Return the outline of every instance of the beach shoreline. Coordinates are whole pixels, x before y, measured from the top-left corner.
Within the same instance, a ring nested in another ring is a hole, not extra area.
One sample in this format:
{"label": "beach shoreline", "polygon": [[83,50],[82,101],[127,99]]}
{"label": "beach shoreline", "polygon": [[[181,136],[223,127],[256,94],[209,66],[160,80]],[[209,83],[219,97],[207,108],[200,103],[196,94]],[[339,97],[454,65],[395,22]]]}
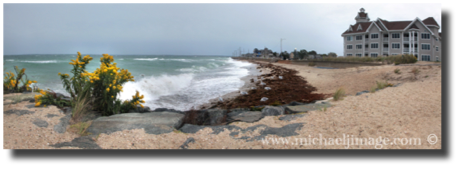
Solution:
{"label": "beach shoreline", "polygon": [[[288,120],[280,120],[286,115],[272,116],[267,116],[253,123],[239,122],[230,123],[229,127],[237,127],[242,129],[266,126],[274,129],[301,125],[292,136],[282,138],[289,139],[302,139],[309,136],[327,139],[343,138],[343,134],[359,138],[374,139],[384,138],[391,139],[418,139],[420,144],[402,144],[386,145],[378,143],[374,145],[352,145],[348,146],[340,145],[294,145],[266,144],[259,140],[248,141],[243,139],[256,137],[264,133],[264,129],[249,131],[224,129],[217,134],[211,127],[206,127],[194,133],[173,132],[156,135],[147,133],[142,129],[135,129],[119,131],[108,134],[102,133],[93,141],[97,146],[103,149],[180,149],[184,142],[191,138],[196,142],[188,143],[188,149],[441,149],[443,142],[441,124],[441,81],[442,77],[441,66],[433,65],[421,65],[425,62],[418,62],[417,64],[398,66],[391,65],[340,69],[324,69],[286,64],[271,63],[289,69],[294,69],[310,84],[317,88],[319,93],[332,93],[340,87],[345,88],[347,96],[343,100],[330,101],[332,106],[326,109],[316,110],[301,114],[296,114],[294,119]],[[79,136],[69,130],[63,133],[56,133],[53,129],[65,115],[56,106],[38,107],[33,107],[33,103],[26,101],[12,103],[14,94],[6,94],[4,98],[4,118],[3,122],[4,136],[4,149],[55,149],[54,144],[75,141]],[[376,81],[386,81],[397,86],[358,95],[355,92],[366,90],[375,85]],[[438,136],[438,141],[433,144],[427,141],[428,135]],[[48,126],[40,127],[34,123],[40,120],[46,121]],[[419,68],[420,72],[416,77],[410,70]],[[274,134],[266,136],[266,139],[283,137]],[[67,146],[60,149],[78,149],[78,146]],[[399,74],[395,73],[396,68],[400,70]]]}

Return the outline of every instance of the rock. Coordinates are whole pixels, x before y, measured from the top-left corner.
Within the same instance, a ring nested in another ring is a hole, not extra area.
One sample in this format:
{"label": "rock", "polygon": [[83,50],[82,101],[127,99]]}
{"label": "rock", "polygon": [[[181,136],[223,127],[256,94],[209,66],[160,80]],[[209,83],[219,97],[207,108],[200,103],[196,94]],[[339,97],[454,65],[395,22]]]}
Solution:
{"label": "rock", "polygon": [[177,110],[165,108],[157,108],[153,111],[151,112],[165,112],[165,111],[169,112],[173,112],[177,113],[184,114],[184,112]]}
{"label": "rock", "polygon": [[266,97],[262,97],[261,100],[263,102],[268,100],[268,98]]}
{"label": "rock", "polygon": [[263,89],[267,90],[271,90],[271,88],[270,87],[266,87]]}
{"label": "rock", "polygon": [[369,93],[370,92],[366,90],[364,91],[363,91],[356,93],[356,96],[358,96],[365,93]]}
{"label": "rock", "polygon": [[302,105],[306,104],[304,103],[293,101],[291,102],[287,105],[291,106]]}
{"label": "rock", "polygon": [[279,76],[279,79],[283,79],[283,76]]}
{"label": "rock", "polygon": [[93,140],[91,136],[83,136],[74,139],[70,142],[64,142],[55,144],[50,146],[57,148],[66,147],[76,147],[84,149],[102,149],[99,145],[98,146],[94,140]]}
{"label": "rock", "polygon": [[63,133],[66,132],[66,129],[69,124],[70,119],[72,114],[66,114],[64,117],[60,118],[60,122],[56,125],[53,128],[53,130],[59,133]]}
{"label": "rock", "polygon": [[180,149],[187,149],[188,148],[188,144],[191,143],[195,143],[195,139],[193,137],[189,137],[180,147]]}
{"label": "rock", "polygon": [[207,109],[209,120],[210,118],[210,122],[205,124],[213,125],[216,125],[220,124],[225,123],[225,116],[227,111],[219,109],[209,109],[208,111]]}
{"label": "rock", "polygon": [[240,94],[244,95],[248,95],[248,93],[244,91],[241,91]]}
{"label": "rock", "polygon": [[55,117],[59,115],[53,114],[47,114],[46,117],[49,118]]}
{"label": "rock", "polygon": [[33,121],[33,125],[34,124],[39,127],[46,127],[44,128],[48,127],[48,123],[45,121],[40,119],[36,119]]}
{"label": "rock", "polygon": [[256,87],[251,87],[252,90],[256,89]]}
{"label": "rock", "polygon": [[261,82],[261,83],[259,84],[263,86],[267,84],[263,82]]}
{"label": "rock", "polygon": [[284,107],[270,106],[266,106],[266,108],[265,106],[263,110],[262,108],[262,115],[265,116],[274,116],[283,115],[285,111],[285,108]]}
{"label": "rock", "polygon": [[292,106],[286,106],[286,109],[289,114],[301,113],[311,111],[313,111],[325,108],[331,107],[331,104],[327,102],[324,103],[326,104],[312,104],[314,103],[304,105]]}
{"label": "rock", "polygon": [[227,121],[230,122],[240,121],[250,123],[255,122],[263,118],[262,112],[256,111],[247,111],[245,112],[232,112],[227,115]]}
{"label": "rock", "polygon": [[25,110],[21,110],[11,109],[13,110],[4,111],[4,114],[10,115],[13,114],[17,114],[15,115],[21,116],[26,114],[30,114],[34,113],[33,111]]}
{"label": "rock", "polygon": [[241,128],[237,126],[232,125],[228,125],[210,126],[203,126],[199,125],[185,124],[184,126],[179,129],[181,131],[185,133],[195,133],[202,129],[207,128],[207,127],[212,129],[213,130],[212,134],[218,134],[224,131],[224,129],[228,129],[229,131],[236,130],[241,130]]}
{"label": "rock", "polygon": [[290,114],[292,115],[287,115],[279,118],[279,120],[288,121],[294,120],[301,117],[303,117],[307,114]]}
{"label": "rock", "polygon": [[159,134],[172,132],[175,128],[177,129],[181,125],[184,114],[181,114],[173,112],[168,112],[161,112],[137,113],[133,113],[119,114],[106,117],[100,117],[94,120],[90,126],[86,131],[95,134],[104,133],[109,134],[113,132],[125,130],[138,129],[144,129],[145,132],[151,134]]}
{"label": "rock", "polygon": [[403,84],[401,83],[399,83],[392,86],[393,87],[397,87]]}
{"label": "rock", "polygon": [[[259,128],[263,128],[259,133],[261,134],[252,138],[245,136],[241,138],[236,138],[239,139],[245,139],[248,141],[259,140],[263,139],[268,135],[276,135],[281,137],[285,137],[299,135],[295,131],[300,129],[303,125],[303,123],[294,123],[296,124],[291,124],[284,126],[280,128],[275,128],[260,124],[261,125],[257,125],[241,130],[242,133],[252,132]],[[231,133],[230,135],[233,137],[239,133]]]}

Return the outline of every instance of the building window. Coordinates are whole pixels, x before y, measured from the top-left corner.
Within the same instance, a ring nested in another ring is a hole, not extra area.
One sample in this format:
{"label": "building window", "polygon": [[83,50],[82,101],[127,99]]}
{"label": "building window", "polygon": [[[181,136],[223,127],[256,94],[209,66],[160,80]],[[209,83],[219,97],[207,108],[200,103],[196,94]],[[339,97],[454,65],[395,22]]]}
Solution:
{"label": "building window", "polygon": [[358,35],[360,36],[356,36],[356,40],[362,40],[362,35]]}
{"label": "building window", "polygon": [[438,62],[439,61],[439,57],[437,55],[436,57],[436,61]]}
{"label": "building window", "polygon": [[347,54],[347,56],[354,56],[351,54]]}
{"label": "building window", "polygon": [[430,50],[430,44],[421,44],[422,50]]}
{"label": "building window", "polygon": [[355,55],[358,57],[361,57],[362,55],[363,54],[359,53]]}
{"label": "building window", "polygon": [[378,53],[371,53],[370,56],[373,57],[378,57]]}
{"label": "building window", "polygon": [[374,48],[378,48],[378,43],[371,43],[371,48],[373,49]]}
{"label": "building window", "polygon": [[392,43],[392,48],[395,49],[400,49],[400,43]]}
{"label": "building window", "polygon": [[377,36],[380,34],[371,34],[371,39],[376,39],[380,36]]}
{"label": "building window", "polygon": [[352,41],[352,36],[347,36],[346,39],[347,37],[347,41]]}
{"label": "building window", "polygon": [[356,49],[362,49],[362,44],[357,44],[356,47]]}
{"label": "building window", "polygon": [[421,39],[430,39],[430,34],[428,33],[421,33]]}
{"label": "building window", "polygon": [[439,51],[439,47],[437,45],[436,47],[436,51]]}
{"label": "building window", "polygon": [[393,39],[397,39],[400,38],[400,33],[392,33],[392,37]]}
{"label": "building window", "polygon": [[430,61],[430,55],[422,55],[421,58],[422,56],[422,61]]}
{"label": "building window", "polygon": [[353,45],[347,45],[347,49],[353,49]]}

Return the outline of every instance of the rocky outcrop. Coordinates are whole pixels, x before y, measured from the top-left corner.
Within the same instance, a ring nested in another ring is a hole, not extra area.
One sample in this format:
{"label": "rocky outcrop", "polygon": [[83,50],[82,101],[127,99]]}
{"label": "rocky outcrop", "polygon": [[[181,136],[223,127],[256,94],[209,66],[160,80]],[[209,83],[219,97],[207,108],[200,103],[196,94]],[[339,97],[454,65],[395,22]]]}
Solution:
{"label": "rocky outcrop", "polygon": [[319,103],[312,103],[303,105],[291,106],[286,106],[286,109],[289,114],[301,113],[311,111],[319,110],[325,108],[331,107],[331,104],[327,102],[323,102]]}
{"label": "rocky outcrop", "polygon": [[41,119],[35,119],[32,123],[39,127],[46,127],[44,128],[48,127],[48,123],[45,121]]}
{"label": "rocky outcrop", "polygon": [[159,134],[172,132],[173,130],[178,128],[182,124],[183,114],[172,112],[151,112],[147,113],[131,113],[119,114],[106,117],[100,117],[94,120],[90,126],[86,131],[95,134],[104,133],[109,134],[118,131],[134,129],[144,129],[146,133],[153,134]]}
{"label": "rocky outcrop", "polygon": [[257,111],[246,111],[242,112],[234,112],[228,113],[227,118],[227,120],[229,123],[232,122],[240,121],[250,123],[258,121],[264,117],[262,113],[263,112]]}
{"label": "rocky outcrop", "polygon": [[285,108],[280,106],[267,106],[262,109],[262,115],[265,116],[274,116],[283,115],[285,111]]}
{"label": "rocky outcrop", "polygon": [[99,145],[98,146],[94,140],[93,140],[91,136],[83,136],[74,139],[70,142],[64,142],[55,144],[50,146],[57,148],[66,147],[77,147],[83,149],[102,149]]}

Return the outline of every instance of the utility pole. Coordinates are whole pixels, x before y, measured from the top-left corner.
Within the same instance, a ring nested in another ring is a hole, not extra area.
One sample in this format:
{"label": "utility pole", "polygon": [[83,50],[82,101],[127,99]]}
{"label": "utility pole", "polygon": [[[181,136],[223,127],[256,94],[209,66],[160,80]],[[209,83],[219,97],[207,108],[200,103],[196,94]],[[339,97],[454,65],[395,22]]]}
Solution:
{"label": "utility pole", "polygon": [[280,40],[280,44],[281,52],[280,50],[280,55],[281,57],[283,52],[282,49],[282,41],[286,39],[281,38]]}

